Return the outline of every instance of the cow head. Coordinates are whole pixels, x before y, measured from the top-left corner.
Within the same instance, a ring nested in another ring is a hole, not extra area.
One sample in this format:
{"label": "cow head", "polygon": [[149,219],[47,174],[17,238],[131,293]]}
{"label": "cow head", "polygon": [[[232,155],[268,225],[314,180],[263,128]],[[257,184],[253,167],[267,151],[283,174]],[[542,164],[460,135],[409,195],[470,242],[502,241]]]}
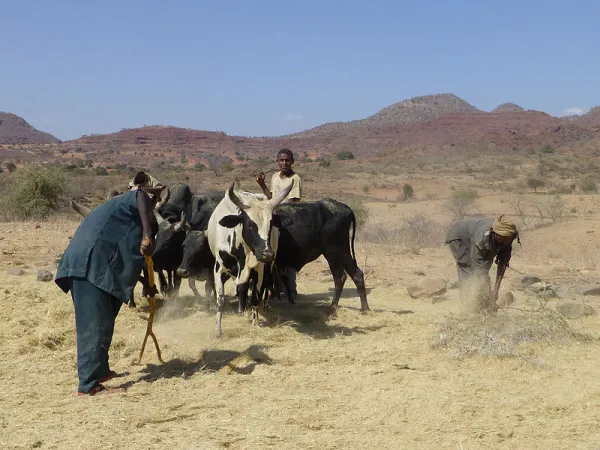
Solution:
{"label": "cow head", "polygon": [[291,185],[279,194],[276,198],[269,200],[263,194],[252,194],[245,192],[235,193],[233,183],[226,192],[226,196],[241,212],[236,215],[227,215],[220,219],[219,224],[224,227],[229,228],[234,228],[240,224],[242,227],[242,237],[245,242],[258,261],[266,263],[273,261],[274,257],[271,240],[272,234],[272,227],[280,225],[278,216],[273,214],[273,210],[284,200],[292,189]]}
{"label": "cow head", "polygon": [[205,231],[192,230],[187,233],[183,242],[183,257],[180,265],[177,270],[177,275],[183,278],[187,278],[202,269],[211,269],[214,264],[214,259],[208,245],[208,240]]}
{"label": "cow head", "polygon": [[166,220],[154,209],[154,214],[158,224],[158,230],[155,241],[156,241],[153,257],[155,258],[163,256],[168,258],[169,254],[181,249],[181,246],[185,238],[186,233],[189,229],[184,213],[182,213],[180,221],[175,223],[171,223]]}

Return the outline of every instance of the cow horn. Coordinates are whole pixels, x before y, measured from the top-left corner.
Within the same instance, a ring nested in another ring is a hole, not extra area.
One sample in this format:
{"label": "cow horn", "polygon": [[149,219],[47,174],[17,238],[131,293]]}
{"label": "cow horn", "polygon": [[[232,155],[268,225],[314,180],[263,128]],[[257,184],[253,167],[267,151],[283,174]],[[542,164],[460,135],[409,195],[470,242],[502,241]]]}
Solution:
{"label": "cow horn", "polygon": [[161,215],[155,208],[153,211],[153,212],[157,221],[158,225],[162,225],[161,224],[166,221],[165,220]]}
{"label": "cow horn", "polygon": [[232,184],[227,191],[228,198],[241,210],[242,210],[249,208],[245,205],[243,203],[235,193],[234,191],[234,187],[235,183],[232,183]]}
{"label": "cow horn", "polygon": [[91,211],[91,209],[78,203],[71,199],[71,205],[73,209],[84,217],[86,217]]}
{"label": "cow horn", "polygon": [[[170,196],[170,190],[168,186],[165,186],[161,192],[161,198],[160,203],[159,201],[155,207],[156,211],[157,210],[167,202]],[[164,197],[163,195],[164,192]]]}
{"label": "cow horn", "polygon": [[182,212],[180,221],[176,224],[174,226],[174,230],[176,231],[185,230],[187,223],[186,224],[185,212]]}
{"label": "cow horn", "polygon": [[294,184],[290,184],[287,188],[280,192],[276,198],[271,200],[271,201],[273,208],[277,207],[288,195],[291,191]]}

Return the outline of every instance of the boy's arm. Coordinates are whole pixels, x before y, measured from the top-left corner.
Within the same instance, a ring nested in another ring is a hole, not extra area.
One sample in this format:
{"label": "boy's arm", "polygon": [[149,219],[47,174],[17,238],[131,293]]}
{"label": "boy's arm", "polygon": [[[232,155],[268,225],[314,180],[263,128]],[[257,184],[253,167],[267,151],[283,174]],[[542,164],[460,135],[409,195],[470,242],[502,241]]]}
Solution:
{"label": "boy's arm", "polygon": [[258,184],[267,198],[270,199],[272,198],[272,194],[265,182],[265,175],[262,171],[257,175],[256,180]]}

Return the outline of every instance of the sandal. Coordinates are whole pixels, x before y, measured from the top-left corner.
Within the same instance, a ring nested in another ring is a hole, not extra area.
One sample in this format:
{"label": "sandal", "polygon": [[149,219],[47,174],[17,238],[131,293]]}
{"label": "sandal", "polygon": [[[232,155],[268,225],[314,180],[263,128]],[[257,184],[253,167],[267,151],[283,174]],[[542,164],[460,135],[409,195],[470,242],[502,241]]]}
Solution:
{"label": "sandal", "polygon": [[96,385],[98,386],[93,387],[90,391],[86,392],[78,392],[76,396],[84,396],[105,395],[115,393],[120,393],[125,392],[125,388],[107,388],[101,384]]}

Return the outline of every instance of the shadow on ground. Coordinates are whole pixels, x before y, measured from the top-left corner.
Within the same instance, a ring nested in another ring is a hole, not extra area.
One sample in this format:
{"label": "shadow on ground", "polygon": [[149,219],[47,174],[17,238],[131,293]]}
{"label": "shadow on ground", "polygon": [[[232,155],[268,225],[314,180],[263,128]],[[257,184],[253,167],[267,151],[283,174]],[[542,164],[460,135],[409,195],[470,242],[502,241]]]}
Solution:
{"label": "shadow on ground", "polygon": [[243,352],[227,350],[205,350],[199,359],[195,361],[184,360],[177,358],[170,360],[163,364],[147,364],[141,371],[142,375],[137,381],[153,382],[163,378],[181,378],[186,379],[199,372],[214,372],[219,371],[225,368],[229,368],[229,372],[244,374],[250,374],[258,364],[272,365],[272,359],[264,352],[269,348],[265,346],[253,345]]}

